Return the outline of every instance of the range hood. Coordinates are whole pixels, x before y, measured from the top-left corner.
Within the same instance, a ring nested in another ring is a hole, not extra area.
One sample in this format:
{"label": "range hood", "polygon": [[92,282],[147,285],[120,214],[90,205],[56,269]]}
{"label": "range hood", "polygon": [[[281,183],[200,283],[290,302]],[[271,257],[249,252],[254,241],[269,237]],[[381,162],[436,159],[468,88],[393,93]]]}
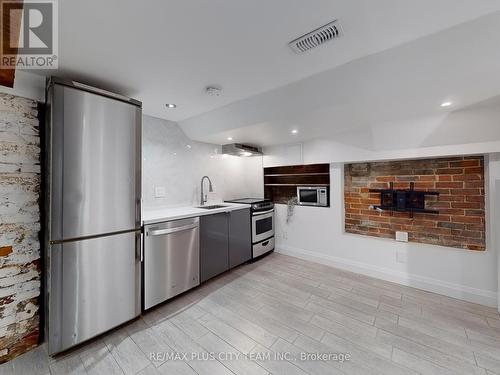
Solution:
{"label": "range hood", "polygon": [[258,156],[263,154],[261,148],[254,146],[237,143],[222,145],[222,154],[230,155],[247,157],[252,156]]}

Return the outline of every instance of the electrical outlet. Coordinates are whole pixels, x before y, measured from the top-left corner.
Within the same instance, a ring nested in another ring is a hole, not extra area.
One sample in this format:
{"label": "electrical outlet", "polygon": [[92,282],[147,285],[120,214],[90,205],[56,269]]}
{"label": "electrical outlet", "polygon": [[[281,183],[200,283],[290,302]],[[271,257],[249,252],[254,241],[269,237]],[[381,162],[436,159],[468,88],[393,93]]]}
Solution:
{"label": "electrical outlet", "polygon": [[408,232],[401,232],[397,231],[395,237],[396,241],[404,242],[408,242]]}
{"label": "electrical outlet", "polygon": [[166,188],[163,186],[156,186],[154,190],[155,190],[155,197],[158,198],[164,198],[166,195]]}
{"label": "electrical outlet", "polygon": [[287,232],[283,232],[282,234],[282,238],[286,240],[288,237]]}

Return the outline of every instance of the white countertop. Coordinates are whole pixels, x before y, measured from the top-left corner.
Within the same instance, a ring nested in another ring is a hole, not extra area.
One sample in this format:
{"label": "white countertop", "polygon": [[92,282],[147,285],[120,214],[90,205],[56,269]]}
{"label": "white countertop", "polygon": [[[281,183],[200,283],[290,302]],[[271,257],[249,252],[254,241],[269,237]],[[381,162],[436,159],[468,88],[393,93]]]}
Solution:
{"label": "white countertop", "polygon": [[214,209],[204,209],[193,206],[188,206],[164,208],[152,209],[143,209],[142,219],[143,225],[152,224],[167,221],[213,214],[214,214],[248,208],[250,208],[250,205],[246,204],[224,203],[210,203],[205,205],[208,205],[218,204],[226,206],[225,207]]}

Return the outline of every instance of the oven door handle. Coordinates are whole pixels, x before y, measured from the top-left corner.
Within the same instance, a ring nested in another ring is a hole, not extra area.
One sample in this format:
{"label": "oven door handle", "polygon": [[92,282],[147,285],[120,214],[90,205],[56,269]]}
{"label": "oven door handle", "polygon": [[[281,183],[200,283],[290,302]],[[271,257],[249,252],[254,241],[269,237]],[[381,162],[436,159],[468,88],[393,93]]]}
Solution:
{"label": "oven door handle", "polygon": [[274,212],[274,207],[273,209],[266,211],[259,212],[255,212],[251,215],[255,216],[262,215]]}

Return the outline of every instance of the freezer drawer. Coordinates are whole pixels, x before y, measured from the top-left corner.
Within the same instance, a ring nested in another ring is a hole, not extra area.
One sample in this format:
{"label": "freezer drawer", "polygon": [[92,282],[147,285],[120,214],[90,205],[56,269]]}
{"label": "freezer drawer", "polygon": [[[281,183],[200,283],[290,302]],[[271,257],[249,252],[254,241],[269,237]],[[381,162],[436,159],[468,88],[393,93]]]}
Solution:
{"label": "freezer drawer", "polygon": [[144,308],[147,309],[188,290],[200,284],[199,275],[200,271],[199,232],[199,218],[190,218],[145,226],[144,265]]}
{"label": "freezer drawer", "polygon": [[122,234],[54,245],[50,246],[49,295],[49,354],[54,354],[62,351],[111,329],[140,315],[140,282],[141,278],[140,261],[140,231]]}

